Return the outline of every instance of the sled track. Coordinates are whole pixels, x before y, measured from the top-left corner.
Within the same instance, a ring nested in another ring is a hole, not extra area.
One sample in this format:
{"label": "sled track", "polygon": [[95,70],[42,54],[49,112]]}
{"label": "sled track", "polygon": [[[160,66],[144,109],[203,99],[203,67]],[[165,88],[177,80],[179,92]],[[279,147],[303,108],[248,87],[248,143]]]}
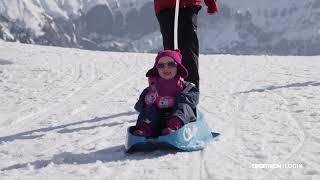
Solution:
{"label": "sled track", "polygon": [[[83,88],[87,85],[93,83],[98,79],[96,78],[92,80],[87,80],[80,86],[74,91],[69,93],[63,97],[59,98],[59,94],[66,92],[67,86],[67,84],[73,83],[77,83],[79,81],[80,77],[80,70],[83,66],[80,64],[76,64],[78,65],[75,65],[73,78],[70,80],[65,82],[61,88],[61,90],[59,91],[54,92],[53,94],[49,96],[48,101],[48,102],[52,102],[57,101],[57,97],[59,102],[59,103],[54,104],[49,106],[50,107],[40,109],[38,111],[19,118],[13,122],[11,124],[9,128],[12,128],[12,126],[17,126],[17,124],[32,118],[35,118],[51,111],[49,110],[59,106],[68,100]],[[23,106],[28,107],[38,107],[40,106],[35,103],[30,103],[26,105]],[[31,108],[27,108],[23,110],[20,112],[24,112]]]}
{"label": "sled track", "polygon": [[[249,93],[241,94],[233,94],[232,96],[228,96],[228,100],[229,104],[232,104],[232,100],[236,102],[236,110],[231,117],[231,120],[234,120],[234,122],[230,124],[233,125],[223,132],[220,138],[226,141],[230,140],[237,135],[237,132],[241,133],[241,129],[236,128],[241,126],[238,118],[245,109],[245,108],[248,103]],[[245,166],[251,162],[241,162],[230,150],[233,146],[227,147],[214,146],[219,154],[232,161],[240,168],[245,170],[251,167]],[[304,135],[304,139],[302,143],[295,147],[293,153],[289,155],[291,156],[285,157],[283,161],[279,159],[279,163],[285,163],[289,161],[293,156],[300,152],[303,147],[305,143],[305,140],[307,133],[300,122],[298,121],[291,114],[291,120],[296,124],[297,124],[300,129]],[[201,166],[206,170],[202,171],[206,174],[206,176],[202,175],[206,179],[214,179],[213,175],[210,173],[209,169],[210,169],[205,160],[201,162],[205,164]],[[274,172],[278,170],[269,169],[262,176],[257,179],[270,179],[270,176],[278,176]],[[257,70],[257,72],[266,72],[269,63],[273,62],[269,60],[269,56],[265,60],[264,64],[261,69]],[[265,93],[271,94],[284,102],[288,104],[287,100],[275,93],[270,91],[266,91]],[[254,82],[241,89],[254,89]],[[272,73],[271,70],[268,74],[267,72],[262,79],[266,79]],[[254,77],[255,73],[253,73],[248,76]],[[206,113],[213,114],[208,109]],[[289,64],[288,67],[292,67],[292,64]],[[230,112],[233,109],[229,108]],[[259,80],[262,78],[260,76]],[[232,107],[234,106],[227,106]],[[272,66],[272,64],[269,65]]]}
{"label": "sled track", "polygon": [[[204,153],[205,149],[203,150],[194,152],[190,152],[192,153],[189,157],[189,162],[192,162],[192,165],[189,166],[188,171],[189,172],[187,176],[188,180],[198,180],[202,179],[203,176],[202,171],[204,167],[203,168],[204,162]],[[220,64],[221,62],[220,63],[221,58],[220,58],[215,61],[219,62],[217,64],[213,64],[216,66]],[[206,109],[200,105],[199,104],[200,111],[202,110],[206,111]]]}
{"label": "sled track", "polygon": [[[230,140],[237,134],[236,130],[238,126],[238,118],[241,113],[244,109],[247,103],[247,101],[249,94],[241,95],[243,94],[230,94],[227,100],[228,104],[232,104],[233,101],[236,101],[237,112],[236,110],[234,113],[231,107],[228,112],[233,112],[233,114],[231,117],[231,121],[234,121],[226,130],[222,132],[221,139],[225,139],[227,142],[229,138]],[[206,153],[211,153],[207,151],[203,151],[198,153],[199,158],[201,162],[199,169],[200,173],[198,178],[196,179],[214,179],[214,176],[209,172],[210,168],[205,160]],[[242,168],[244,169],[249,168],[242,165],[243,164],[236,159],[238,158],[232,156],[232,153],[228,150],[233,148],[232,147],[222,148],[218,146],[214,146],[214,147],[216,150],[222,154],[218,154],[221,155],[238,165]],[[243,78],[245,79],[250,79],[250,77],[254,77],[257,74],[265,71],[268,61],[268,57],[263,64],[263,66],[259,67],[259,69],[250,74],[246,77]],[[241,88],[243,89],[247,89],[254,88],[254,82],[252,82],[243,87]],[[200,106],[203,110],[208,113],[214,115],[211,111],[206,109],[206,107]],[[235,84],[237,85],[233,85],[233,87],[238,87],[242,84]],[[242,69],[246,70],[246,67]],[[267,73],[265,77],[267,77]],[[226,106],[229,107],[231,106]]]}
{"label": "sled track", "polygon": [[[292,153],[282,161],[278,163],[280,164],[284,164],[288,163],[290,159],[300,152],[303,148],[305,146],[307,137],[309,137],[309,135],[305,129],[304,129],[302,124],[298,121],[290,114],[291,119],[297,123],[298,125],[298,126],[303,133],[303,139],[302,143],[301,143],[295,147]],[[282,178],[278,176],[277,173],[274,173],[278,170],[276,169],[269,169],[270,172],[266,174],[266,175],[258,179],[264,179],[266,180],[270,179],[270,176],[275,176],[279,178]],[[272,94],[272,95],[277,97],[282,100],[286,103],[288,104],[288,101],[284,98],[282,96],[270,91],[267,91],[267,93]]]}
{"label": "sled track", "polygon": [[[108,79],[105,81],[101,82],[102,88],[93,88],[95,91],[88,93],[85,94],[92,94],[84,99],[87,99],[93,96],[97,93],[101,91],[104,92],[104,96],[97,96],[101,98],[102,99],[95,99],[95,102],[99,102],[100,101],[105,97],[107,97],[117,90],[121,88],[129,82],[136,78],[136,75],[132,76],[131,76],[127,79],[121,82],[118,82],[119,77],[125,73],[135,74],[132,72],[136,69],[134,68],[138,63],[136,59],[136,62],[128,68],[122,68],[112,79]],[[94,137],[96,138],[90,138],[90,140],[83,142],[84,141],[79,141],[82,143],[78,146],[80,147],[84,147],[94,142],[98,142],[103,139],[107,139],[105,137],[110,137],[107,135],[111,135],[120,130],[117,128],[110,128],[112,129],[103,135],[105,135],[104,137],[96,136]],[[109,89],[108,85],[109,83],[117,85],[110,89]],[[120,153],[122,153],[120,155],[124,157],[126,155],[121,152]],[[123,62],[121,63],[125,66],[126,64]],[[56,148],[60,146],[61,145],[57,145],[55,148]],[[78,113],[76,113],[71,116],[74,116]],[[115,81],[117,82],[115,83],[111,83]],[[119,123],[118,121],[115,122]],[[51,149],[55,149],[53,148],[51,148]]]}
{"label": "sled track", "polygon": [[[71,83],[72,84],[78,84],[78,82],[81,82],[81,78],[83,73],[83,68],[82,64],[76,63],[78,64],[73,65],[71,69],[73,69],[72,72],[72,78],[69,80],[64,82],[61,87],[60,86],[59,91],[51,92],[49,96],[46,97],[47,101],[45,103],[58,101],[58,103],[53,104],[48,107],[40,109],[38,111],[19,118],[13,122],[11,124],[9,128],[16,127],[17,127],[17,124],[23,121],[27,121],[27,120],[44,114],[50,112],[50,109],[52,109],[59,106],[65,102],[69,99],[88,84],[92,83],[98,79],[97,75],[98,75],[97,69],[95,69],[95,75],[94,73],[95,78],[91,80],[89,79],[85,79],[77,89],[64,95],[63,97],[59,97],[59,94],[62,94],[67,91],[71,91],[68,89],[73,89],[73,87],[69,88]],[[20,110],[20,112],[24,112],[31,108],[36,107],[34,108],[41,106],[41,104],[34,103],[32,102],[27,103],[29,104],[24,104],[24,107],[28,107],[30,108],[25,108],[22,110]],[[54,65],[59,65],[63,66],[62,61],[62,56],[60,53],[60,58],[57,58],[59,62],[53,65],[50,65],[49,68],[54,69]],[[48,52],[44,52],[48,54],[56,55],[56,54]],[[27,57],[32,59],[31,55]],[[89,65],[93,65],[92,63]]]}
{"label": "sled track", "polygon": [[[134,63],[130,63],[130,66],[124,62],[120,60],[120,61],[123,66],[123,68],[115,74],[113,74],[112,78],[106,78],[103,80],[98,80],[105,75],[103,75],[102,71],[98,70],[96,64],[94,64],[94,73],[90,73],[90,77],[95,77],[91,80],[87,77],[86,81],[81,83],[81,86],[71,87],[73,88],[77,88],[77,90],[69,94],[68,93],[68,98],[66,98],[62,101],[51,106],[47,108],[42,109],[36,113],[34,113],[25,118],[18,124],[16,124],[15,128],[20,129],[18,130],[28,127],[32,128],[34,124],[38,124],[40,122],[45,122],[49,116],[55,112],[60,112],[64,110],[69,106],[73,107],[77,104],[83,100],[89,99],[94,96],[99,92],[103,92],[103,96],[98,94],[98,99],[94,99],[94,102],[99,102],[107,96],[111,95],[116,91],[121,88],[129,82],[136,78],[136,74],[134,73],[135,67],[140,66],[140,65],[136,59]],[[84,147],[94,142],[98,142],[119,130],[118,128],[112,128],[107,132],[104,137],[98,136],[89,139],[84,141],[82,140],[78,147],[79,148]],[[49,147],[44,150],[39,152],[39,154],[46,154],[50,152],[54,152],[58,150],[62,143],[57,142],[53,144],[55,145]],[[76,68],[75,75],[73,79],[78,81],[80,76],[85,76],[81,72],[80,68]],[[121,76],[126,73],[135,74],[128,78],[119,82]],[[31,119],[38,119],[35,121],[29,122],[27,121]],[[80,112],[75,112],[70,116],[74,116]],[[61,127],[54,130],[57,131],[61,130]],[[116,86],[110,86],[110,84],[116,84]],[[85,96],[78,96],[82,93]],[[80,67],[79,63],[76,67]],[[47,159],[46,161],[51,161]],[[125,122],[121,122],[124,124]]]}
{"label": "sled track", "polygon": [[[276,163],[283,164],[289,163],[289,160],[300,152],[303,148],[305,146],[307,137],[309,137],[309,133],[308,133],[300,122],[295,118],[294,118],[290,112],[289,107],[287,106],[289,103],[284,97],[270,90],[266,90],[265,93],[269,94],[284,102],[286,105],[287,112],[288,112],[291,118],[290,119],[298,126],[300,130],[303,134],[303,139],[301,143],[297,145],[293,148],[293,152],[282,160],[280,160]],[[271,178],[273,177],[282,178],[284,177],[280,177],[276,172],[280,170],[278,169],[274,168],[276,169],[267,169],[267,174],[258,178],[259,179],[266,179],[266,180]],[[291,63],[292,64],[288,64],[288,67],[296,67],[296,65]],[[292,80],[291,75],[287,82],[289,85],[291,81]]]}
{"label": "sled track", "polygon": [[[245,94],[242,97],[239,102],[244,102],[246,103],[240,104],[240,108],[238,112],[242,112],[247,104],[248,103],[247,101],[249,94],[249,93]],[[272,175],[277,176],[276,174],[272,174],[273,171],[274,173],[273,169],[267,169],[268,173],[267,171],[266,174],[260,177],[257,177],[257,179],[268,179],[268,176]],[[297,148],[295,149],[295,153],[293,153],[290,157],[286,158],[285,162],[288,160],[301,149],[302,144]],[[267,57],[264,67],[265,68],[267,67],[268,63],[272,63],[273,59],[270,59],[270,57]],[[234,119],[236,119],[235,124],[234,122],[235,127],[239,127],[240,124],[237,118],[236,117],[238,116],[234,116]],[[266,77],[271,76],[272,70],[271,72],[268,68],[267,70],[269,70],[269,73],[265,73],[267,74],[262,78],[265,79],[269,79]],[[291,119],[297,123],[302,131],[304,132],[304,128],[303,130],[302,127],[300,123],[299,123],[292,117]],[[243,165],[244,163],[238,161],[238,163],[242,168],[247,169],[248,167]],[[270,91],[266,91],[266,93],[272,94],[274,96],[278,96],[277,94]],[[251,84],[245,89],[254,89],[255,87]],[[293,67],[295,66],[291,64],[286,65],[289,67]],[[236,159],[236,157],[233,157],[233,159]],[[272,66],[272,64],[269,65]]]}
{"label": "sled track", "polygon": [[[190,157],[190,162],[193,162],[191,166],[189,168],[189,174],[187,177],[192,180],[199,179],[212,179],[214,178],[212,174],[210,174],[209,167],[205,159],[207,153],[211,153],[206,149],[203,149],[205,150],[194,152],[193,151]],[[233,94],[229,95],[227,100],[231,105],[232,97],[236,97],[237,101],[238,100],[236,105],[238,111],[233,115],[231,120],[236,118],[240,112],[244,109],[246,100],[248,97],[248,95],[243,96],[239,98],[240,97],[236,94]],[[229,126],[222,134],[220,138],[227,139],[231,139],[233,134],[236,134],[235,129],[236,131],[236,122],[233,122],[231,127]],[[237,158],[230,156],[230,152],[222,154],[220,154],[233,161],[237,163],[235,164],[239,164],[241,165],[237,159]],[[199,105],[201,111],[214,115],[211,111],[206,108],[206,107]],[[257,72],[260,72],[265,69],[266,65],[267,65],[267,61],[265,61],[264,64]],[[217,146],[213,147],[219,150],[217,151],[222,152],[226,152],[226,149],[221,149]],[[247,89],[254,83],[250,83],[244,88],[242,89]],[[217,59],[218,63],[214,65],[217,66],[222,63],[220,62],[221,56],[218,60]],[[252,73],[248,75],[248,79],[249,78],[255,75],[255,73]],[[210,96],[205,95],[202,99],[201,101],[206,98],[210,98]],[[233,85],[233,87],[237,87],[237,85]],[[243,167],[241,168],[245,168],[247,167]]]}
{"label": "sled track", "polygon": [[[60,85],[59,91],[51,92],[50,91],[49,96],[43,97],[44,96],[43,94],[40,98],[39,96],[38,99],[42,99],[44,98],[48,101],[44,102],[42,102],[36,103],[31,101],[25,102],[27,103],[22,102],[22,103],[18,105],[25,107],[21,109],[17,109],[22,113],[32,111],[32,108],[36,108],[40,106],[46,105],[46,103],[51,102],[57,101],[58,95],[67,90],[64,89],[67,89],[69,83],[74,83],[78,81],[79,77],[79,68],[77,68],[77,64],[74,69],[72,65],[72,67],[67,69],[67,70],[72,69],[72,77],[70,80],[64,81],[64,83]],[[9,128],[20,122],[30,118],[40,113],[44,109],[41,109],[34,113],[32,113],[32,112],[27,115],[23,116],[19,118],[19,117],[14,121],[9,124],[8,123]],[[16,57],[16,59],[21,59],[19,60],[28,59],[32,59],[34,54],[28,54],[30,55],[25,55],[21,57]],[[55,67],[54,65],[50,64],[49,66],[45,67],[40,67],[45,69],[45,71],[51,71],[56,68]],[[55,58],[59,61],[56,64],[58,67],[63,66],[62,59],[62,55],[60,54],[59,58]],[[36,66],[36,67],[31,66],[31,67],[25,68],[23,68],[32,72],[34,68],[40,68]],[[48,51],[44,53],[56,56],[57,54],[52,53]],[[20,71],[20,68],[16,68],[13,70],[17,71]],[[50,58],[47,54],[46,59],[47,60],[51,59]],[[62,81],[59,79],[54,79],[54,81]],[[55,78],[64,78],[59,76]],[[61,99],[60,97],[59,102]],[[23,53],[25,52],[20,52]]]}
{"label": "sled track", "polygon": [[[119,78],[123,74],[132,72],[134,68],[133,68],[135,64],[127,69],[128,68],[123,68],[119,71],[111,78],[107,78],[101,82],[98,80],[104,76],[101,70],[98,70],[96,64],[92,64],[94,65],[94,73],[90,75],[95,78],[90,80],[90,78],[86,79],[85,82],[81,83],[80,86],[72,87],[73,88],[77,88],[72,92],[63,97],[62,96],[63,100],[48,107],[39,110],[39,111],[30,114],[24,117],[20,118],[11,125],[11,130],[13,126],[14,127],[26,127],[26,121],[30,128],[30,122],[28,122],[28,119],[40,119],[36,122],[42,122],[42,120],[46,119],[54,112],[60,112],[60,110],[63,110],[70,105],[70,100],[72,104],[72,98],[75,96],[79,97],[75,101],[80,102],[83,100],[89,99],[93,96],[99,91],[103,91],[107,88],[109,89],[105,95],[109,95],[116,90],[120,88],[129,81],[135,77],[133,75],[125,81],[121,83],[117,82]],[[74,83],[78,82],[81,78],[81,76],[84,76],[82,69],[83,64],[77,64],[75,70],[75,74],[72,82]],[[118,84],[114,87],[110,89],[108,87],[104,87],[109,84]],[[80,97],[76,96],[83,92],[81,91],[86,91],[85,95]],[[66,91],[61,90],[56,93],[57,94],[61,93]],[[122,61],[120,61],[125,67],[126,64]],[[100,88],[91,88],[96,86]],[[56,98],[53,96],[52,100]],[[74,115],[76,114],[78,113],[74,113]]]}
{"label": "sled track", "polygon": [[[278,163],[283,164],[289,163],[289,160],[300,152],[301,152],[303,148],[306,144],[306,139],[311,136],[309,134],[305,129],[303,125],[302,125],[300,121],[299,121],[290,113],[291,120],[295,122],[303,133],[303,138],[302,143],[301,143],[295,147],[292,153],[281,162]],[[270,169],[268,173],[266,175],[258,179],[265,179],[267,180],[271,178],[271,176],[276,176],[274,177],[282,178],[275,172],[280,170],[275,169]],[[290,112],[288,105],[289,103],[284,97],[276,93],[269,90],[267,90],[266,93],[270,94],[282,100],[286,105],[286,109]],[[296,67],[296,65],[294,64],[290,64],[290,67]],[[288,78],[290,79],[286,82],[290,83],[292,79],[293,78]]]}
{"label": "sled track", "polygon": [[[243,111],[248,102],[247,100],[249,95],[250,94],[241,95],[243,94],[233,94],[233,95],[237,101],[236,106],[237,111],[233,114],[232,119],[235,122],[231,124],[233,127],[228,129],[226,132],[226,138],[230,138],[230,140],[235,136],[237,135],[237,127],[239,127],[239,117]],[[229,150],[228,152],[229,149],[232,149],[232,147],[228,147],[227,150],[228,154],[223,154],[226,158],[232,161],[239,166],[241,166],[239,167],[245,169],[248,168],[242,164],[237,158],[237,157],[232,156],[232,154]],[[259,68],[256,72],[254,71],[251,72],[255,72],[250,74],[246,77],[246,79],[250,79],[251,77],[255,77],[255,75],[261,72],[265,72],[268,63],[268,59],[267,57],[265,61],[262,66],[263,67],[259,67]],[[251,82],[243,88],[241,89],[249,89],[254,88],[254,82]],[[226,151],[226,149],[219,149],[222,150],[219,152],[222,152]],[[231,96],[229,96],[228,102],[230,102]],[[264,77],[267,77],[268,73],[267,75]]]}

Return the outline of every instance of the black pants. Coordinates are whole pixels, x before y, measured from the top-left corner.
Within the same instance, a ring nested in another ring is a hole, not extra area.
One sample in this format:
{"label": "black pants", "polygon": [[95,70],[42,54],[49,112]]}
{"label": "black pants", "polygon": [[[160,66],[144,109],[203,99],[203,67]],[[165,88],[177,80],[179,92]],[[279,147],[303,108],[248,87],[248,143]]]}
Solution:
{"label": "black pants", "polygon": [[[182,55],[182,64],[187,68],[189,75],[185,80],[194,83],[199,90],[199,64],[198,60],[199,56],[199,43],[197,35],[197,16],[199,11],[201,7],[194,6],[196,7],[181,8],[179,11],[178,30],[178,45]],[[174,50],[174,23],[175,9],[168,9],[160,11],[157,15],[157,18],[160,26],[160,30],[162,35],[163,41],[163,46],[165,50],[169,49]]]}

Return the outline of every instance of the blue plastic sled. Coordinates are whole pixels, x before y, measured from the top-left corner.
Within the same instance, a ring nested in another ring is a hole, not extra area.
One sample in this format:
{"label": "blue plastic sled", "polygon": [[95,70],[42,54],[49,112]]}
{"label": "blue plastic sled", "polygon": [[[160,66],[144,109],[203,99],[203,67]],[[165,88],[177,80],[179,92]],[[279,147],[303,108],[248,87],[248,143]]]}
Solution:
{"label": "blue plastic sled", "polygon": [[134,126],[129,127],[127,130],[127,136],[125,146],[126,152],[130,153],[131,152],[139,150],[144,150],[167,149],[175,149],[179,151],[195,151],[204,149],[213,139],[220,135],[219,133],[212,132],[204,121],[204,115],[200,112],[198,112],[198,120],[194,122],[185,125],[177,131],[164,136],[160,136],[156,138],[147,138],[139,136],[136,136],[132,134]]}

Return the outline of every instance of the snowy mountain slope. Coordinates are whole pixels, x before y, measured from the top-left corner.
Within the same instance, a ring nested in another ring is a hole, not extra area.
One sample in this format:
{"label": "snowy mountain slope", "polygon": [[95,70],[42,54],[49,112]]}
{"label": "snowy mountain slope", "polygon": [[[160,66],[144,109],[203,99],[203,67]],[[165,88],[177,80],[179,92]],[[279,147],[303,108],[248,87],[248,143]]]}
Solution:
{"label": "snowy mountain slope", "polygon": [[[244,1],[225,1],[222,3],[221,12],[216,19],[211,20],[212,24],[207,26],[212,30],[213,36],[207,36],[202,40],[204,41],[202,47],[207,49],[208,52],[213,51],[244,54],[257,54],[257,52],[264,54],[295,55],[319,55],[320,24],[318,23],[320,18],[320,6],[319,1],[315,0],[299,1],[277,1],[273,0],[269,1],[257,0],[259,1],[247,0]],[[213,30],[218,29],[218,31]]]}
{"label": "snowy mountain slope", "polygon": [[[0,38],[9,41],[19,41],[25,43],[30,43],[70,47],[78,47],[87,49],[121,51],[154,52],[162,47],[158,24],[153,11],[153,1],[125,0],[91,0],[3,0],[0,3]],[[299,55],[319,55],[320,49],[320,0],[295,1],[289,0],[268,0],[247,0],[239,1],[233,0],[231,1],[220,1],[220,13],[215,16],[207,16],[205,5],[199,16],[199,29],[201,52],[206,53],[258,54]]]}
{"label": "snowy mountain slope", "polygon": [[[121,1],[115,0],[43,0],[4,0],[0,2],[0,38],[10,41],[19,41],[25,43],[33,43],[49,45],[72,47],[80,47],[90,49],[105,49],[112,50],[123,41],[127,44],[132,36],[140,36],[147,30],[156,29],[155,18],[152,13],[153,9],[153,4],[151,0],[144,1],[132,0],[125,0]],[[153,24],[146,27],[138,26],[142,23]],[[132,46],[127,45],[132,50]],[[145,17],[153,17],[151,19]]]}
{"label": "snowy mountain slope", "polygon": [[[200,71],[201,75],[201,94],[199,107],[206,117],[208,125],[214,130],[223,134],[218,141],[214,142],[203,151],[189,153],[166,151],[142,152],[130,155],[125,154],[123,145],[127,126],[134,125],[137,115],[132,108],[146,83],[145,72],[153,63],[154,54],[120,53],[89,51],[0,42],[0,179],[154,179],[319,179],[320,175],[320,136],[319,132],[320,124],[320,87],[319,57],[242,56],[222,55],[201,55]],[[282,168],[255,168],[264,164],[278,164]]]}

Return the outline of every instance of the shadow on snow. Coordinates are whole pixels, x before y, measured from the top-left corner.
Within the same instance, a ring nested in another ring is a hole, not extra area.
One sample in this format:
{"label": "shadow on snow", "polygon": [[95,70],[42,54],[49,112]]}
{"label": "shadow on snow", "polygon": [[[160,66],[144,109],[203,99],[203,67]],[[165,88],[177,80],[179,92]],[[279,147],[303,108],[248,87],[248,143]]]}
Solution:
{"label": "shadow on snow", "polygon": [[44,133],[59,129],[58,133],[68,133],[77,132],[82,130],[86,130],[93,129],[99,127],[106,127],[106,126],[110,127],[123,124],[125,122],[113,122],[100,125],[96,125],[88,127],[85,127],[70,129],[68,127],[82,124],[87,123],[94,123],[106,120],[123,116],[129,116],[135,114],[136,114],[136,112],[128,111],[130,112],[126,112],[113,115],[106,117],[95,118],[90,120],[86,120],[72,123],[62,125],[38,129],[24,132],[12,135],[1,137],[0,138],[0,143],[3,142],[8,142],[18,140],[29,139],[33,139],[38,138],[44,136],[44,134],[40,135],[33,135],[33,133]]}
{"label": "shadow on snow", "polygon": [[9,65],[14,64],[12,62],[7,60],[1,59],[0,60],[0,65]]}
{"label": "shadow on snow", "polygon": [[163,156],[176,153],[176,152],[171,150],[163,151],[146,151],[138,152],[133,154],[129,154],[125,153],[125,148],[123,144],[116,146],[101,150],[95,152],[76,154],[69,152],[64,152],[53,156],[51,160],[39,160],[27,163],[18,164],[7,167],[1,169],[1,171],[6,171],[18,169],[25,168],[39,169],[44,168],[50,165],[60,165],[67,164],[74,165],[89,164],[99,162],[105,163],[118,161],[121,162],[129,160],[141,160],[157,158]]}
{"label": "shadow on snow", "polygon": [[273,90],[285,88],[301,87],[314,86],[320,86],[320,82],[312,81],[307,81],[309,82],[299,83],[294,83],[282,86],[269,86],[265,88],[258,89],[254,89],[247,91],[239,92],[242,94],[250,93],[255,92],[264,92],[268,90],[272,91]]}
{"label": "shadow on snow", "polygon": [[[105,149],[94,152],[87,153],[75,154],[71,152],[64,152],[53,156],[52,159],[42,160],[38,160],[31,162],[17,164],[7,167],[2,168],[1,171],[7,171],[16,169],[27,168],[39,169],[44,168],[52,164],[60,165],[61,164],[89,164],[99,162],[99,161],[104,163],[117,161],[136,160],[140,160],[156,158],[162,156],[169,154],[176,153],[175,151],[146,151],[138,152],[133,154],[129,154],[125,153],[125,149],[124,145],[119,145],[111,147]],[[8,141],[12,141],[20,139],[27,139],[38,138],[44,135],[32,135],[33,133],[40,132],[47,132],[52,131],[58,129],[63,129],[57,132],[63,133],[67,133],[91,129],[98,127],[105,126],[114,126],[119,125],[124,123],[113,122],[106,124],[87,127],[78,128],[72,129],[64,129],[70,126],[77,125],[85,123],[92,123],[101,121],[122,116],[126,116],[136,114],[136,112],[127,112],[100,118],[96,118],[89,120],[81,121],[53,127],[43,128],[35,130],[20,133],[13,135],[2,137],[0,138],[0,142]]]}

